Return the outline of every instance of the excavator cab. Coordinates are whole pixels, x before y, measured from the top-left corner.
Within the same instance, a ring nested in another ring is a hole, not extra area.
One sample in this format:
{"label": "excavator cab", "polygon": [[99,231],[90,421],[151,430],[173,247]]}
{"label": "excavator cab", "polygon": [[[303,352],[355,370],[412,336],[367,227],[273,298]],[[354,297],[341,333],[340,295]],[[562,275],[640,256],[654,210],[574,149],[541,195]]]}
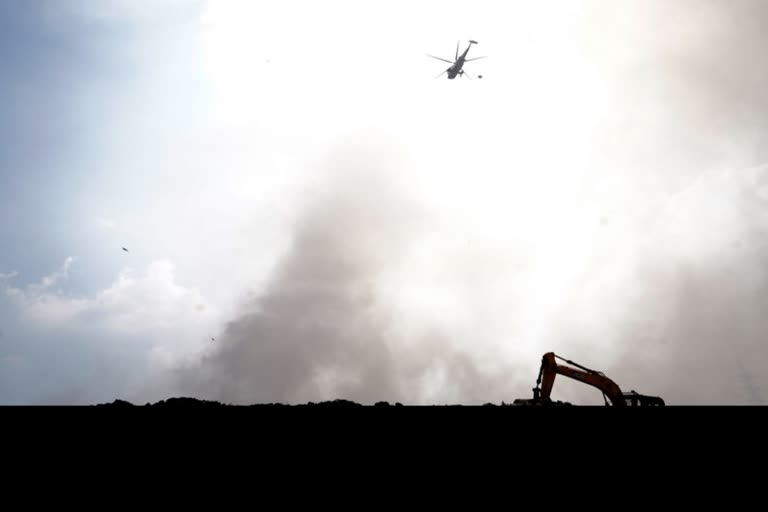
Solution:
{"label": "excavator cab", "polygon": [[665,406],[664,400],[660,397],[645,395],[641,395],[633,390],[628,393],[623,393],[625,405],[630,406]]}

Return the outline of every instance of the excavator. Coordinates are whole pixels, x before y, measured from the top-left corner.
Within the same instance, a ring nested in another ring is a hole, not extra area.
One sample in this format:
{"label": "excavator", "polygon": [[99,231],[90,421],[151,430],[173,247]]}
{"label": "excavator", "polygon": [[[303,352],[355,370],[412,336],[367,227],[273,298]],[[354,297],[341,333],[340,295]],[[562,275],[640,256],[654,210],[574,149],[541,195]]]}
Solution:
{"label": "excavator", "polygon": [[[541,366],[535,388],[533,390],[534,395],[533,399],[516,399],[512,405],[561,405],[563,402],[552,402],[550,396],[556,376],[559,374],[595,387],[601,391],[606,405],[621,406],[665,406],[663,398],[652,396],[642,395],[634,391],[623,392],[617,384],[601,372],[590,369],[556,355],[552,352],[547,352],[542,358]],[[558,359],[572,366],[558,364]]]}

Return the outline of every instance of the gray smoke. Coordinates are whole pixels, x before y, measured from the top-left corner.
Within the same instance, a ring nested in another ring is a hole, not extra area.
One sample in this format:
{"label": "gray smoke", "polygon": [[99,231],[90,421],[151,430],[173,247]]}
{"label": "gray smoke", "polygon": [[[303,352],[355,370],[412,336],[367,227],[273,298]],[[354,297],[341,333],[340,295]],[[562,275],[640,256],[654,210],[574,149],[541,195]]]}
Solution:
{"label": "gray smoke", "polygon": [[[386,174],[388,165],[394,165],[392,155],[370,147],[348,148],[336,154],[330,175],[312,190],[295,229],[292,245],[263,294],[245,306],[241,315],[230,322],[216,341],[221,346],[198,363],[177,371],[179,389],[188,394],[233,403],[256,403],[273,402],[296,403],[341,398],[369,404],[379,400],[415,403],[430,400],[451,400],[461,403],[479,403],[509,388],[500,379],[510,381],[509,376],[482,372],[471,355],[453,348],[447,336],[437,332],[405,338],[392,328],[398,321],[376,291],[382,273],[396,266],[428,224],[428,216],[409,200],[407,190]],[[426,391],[430,378],[445,380],[441,390],[431,395]]]}
{"label": "gray smoke", "polygon": [[[704,218],[698,224],[693,217],[685,223],[713,237],[706,247],[696,244],[688,251],[668,249],[679,245],[681,241],[657,236],[653,241],[660,256],[654,257],[651,251],[637,268],[637,277],[646,283],[617,321],[616,339],[621,339],[624,349],[623,358],[612,371],[626,379],[665,396],[674,403],[691,404],[760,404],[768,389],[768,353],[765,346],[765,338],[768,328],[768,201],[756,192],[766,187],[759,182],[768,183],[768,170],[753,171],[753,179],[741,180],[718,189],[709,207],[728,207],[736,216],[728,229],[720,232]],[[697,209],[684,212],[689,217],[706,210],[707,205],[700,204]]]}
{"label": "gray smoke", "polygon": [[[744,404],[764,402],[768,387],[768,352],[765,343],[768,326],[768,167],[757,165],[768,161],[768,63],[765,58],[768,47],[768,5],[761,1],[743,0],[725,3],[693,0],[673,3],[643,2],[633,14],[632,30],[648,45],[620,47],[616,54],[629,57],[615,84],[623,101],[635,108],[617,113],[611,126],[618,128],[612,153],[614,172],[637,185],[633,201],[644,214],[634,220],[618,219],[614,228],[628,233],[633,242],[630,260],[621,261],[626,278],[608,293],[601,295],[603,335],[609,339],[616,358],[601,368],[624,387],[661,395],[674,404]],[[572,347],[574,352],[602,360],[586,343]],[[613,14],[628,13],[622,4]],[[615,27],[610,16],[600,21]],[[596,271],[583,284],[600,275]]]}

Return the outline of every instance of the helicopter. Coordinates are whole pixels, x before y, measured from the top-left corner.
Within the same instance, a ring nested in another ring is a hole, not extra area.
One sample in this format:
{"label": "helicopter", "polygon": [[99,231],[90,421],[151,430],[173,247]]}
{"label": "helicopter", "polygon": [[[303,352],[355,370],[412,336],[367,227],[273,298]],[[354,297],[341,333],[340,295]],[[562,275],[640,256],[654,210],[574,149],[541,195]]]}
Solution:
{"label": "helicopter", "polygon": [[[478,42],[473,40],[469,40],[469,44],[464,52],[459,56],[459,48],[460,42],[457,42],[456,52],[454,61],[452,61],[428,54],[427,56],[449,63],[451,66],[439,74],[435,79],[447,73],[447,79],[453,79],[457,76],[465,76],[471,79],[471,75],[463,70],[464,63],[485,58],[484,56],[470,59],[466,58],[468,52],[473,44],[478,44]],[[478,78],[482,78],[482,75],[478,75]]]}

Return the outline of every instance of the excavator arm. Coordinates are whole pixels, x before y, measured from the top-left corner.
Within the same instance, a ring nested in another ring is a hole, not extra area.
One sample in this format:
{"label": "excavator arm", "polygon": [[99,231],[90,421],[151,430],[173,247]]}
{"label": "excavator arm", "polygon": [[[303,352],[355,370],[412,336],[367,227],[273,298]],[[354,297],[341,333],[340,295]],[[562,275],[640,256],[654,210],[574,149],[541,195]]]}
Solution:
{"label": "excavator arm", "polygon": [[[613,406],[665,406],[665,402],[661,397],[642,395],[633,391],[624,393],[616,383],[602,373],[585,367],[549,352],[544,354],[535,388],[533,389],[534,395],[533,399],[516,399],[512,405],[561,405],[561,402],[553,403],[550,398],[551,393],[557,374],[562,375],[597,388],[602,392],[607,405],[609,400]],[[561,360],[571,366],[558,364],[557,359]]]}
{"label": "excavator arm", "polygon": [[[615,382],[601,373],[581,366],[571,361],[563,359],[551,352],[544,354],[536,386],[534,390],[534,400],[549,400],[556,376],[559,374],[592,386],[600,390],[613,406],[622,406],[626,405],[623,392]],[[557,363],[556,358],[576,367],[575,368]]]}

